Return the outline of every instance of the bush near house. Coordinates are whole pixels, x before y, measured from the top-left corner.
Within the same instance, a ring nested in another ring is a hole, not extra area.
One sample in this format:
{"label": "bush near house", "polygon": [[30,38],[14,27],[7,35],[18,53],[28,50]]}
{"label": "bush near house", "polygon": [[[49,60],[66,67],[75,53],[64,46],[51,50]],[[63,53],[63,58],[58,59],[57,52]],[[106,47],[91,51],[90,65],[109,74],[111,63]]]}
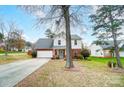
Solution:
{"label": "bush near house", "polygon": [[81,52],[81,54],[86,61],[88,59],[86,58],[90,56],[90,53],[88,49],[83,49]]}
{"label": "bush near house", "polygon": [[32,51],[32,55],[31,53],[32,57],[32,58],[36,58],[37,56],[37,52],[36,51]]}

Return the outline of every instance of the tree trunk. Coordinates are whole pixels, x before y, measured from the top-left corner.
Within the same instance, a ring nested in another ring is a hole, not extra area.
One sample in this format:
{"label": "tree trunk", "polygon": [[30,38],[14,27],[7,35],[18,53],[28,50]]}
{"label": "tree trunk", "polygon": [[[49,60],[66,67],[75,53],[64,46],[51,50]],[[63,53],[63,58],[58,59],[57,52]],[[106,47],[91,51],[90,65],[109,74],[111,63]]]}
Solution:
{"label": "tree trunk", "polygon": [[114,49],[116,56],[117,63],[118,67],[122,68],[122,65],[120,59],[119,50],[116,38],[116,35],[113,35],[114,45],[115,49]]}
{"label": "tree trunk", "polygon": [[72,68],[73,66],[72,58],[71,51],[71,41],[70,28],[70,23],[69,10],[69,6],[67,5],[63,5],[62,8],[64,16],[65,21],[66,35],[66,63],[65,67],[68,68]]}
{"label": "tree trunk", "polygon": [[113,18],[113,17],[111,13],[111,9],[109,13],[109,17],[111,24],[111,30],[114,44],[114,49],[116,57],[117,62],[117,66],[121,68],[122,68],[122,65],[120,59],[119,50],[117,42],[117,38],[115,30],[116,31],[113,27],[114,27],[113,21],[114,23]]}
{"label": "tree trunk", "polygon": [[119,50],[116,38],[117,38],[116,35],[116,34],[113,28],[113,19],[111,14],[110,16],[112,28],[111,31],[112,29],[112,35],[114,43],[114,49],[116,57],[117,62],[117,66],[121,68],[122,68],[122,65],[120,59]]}

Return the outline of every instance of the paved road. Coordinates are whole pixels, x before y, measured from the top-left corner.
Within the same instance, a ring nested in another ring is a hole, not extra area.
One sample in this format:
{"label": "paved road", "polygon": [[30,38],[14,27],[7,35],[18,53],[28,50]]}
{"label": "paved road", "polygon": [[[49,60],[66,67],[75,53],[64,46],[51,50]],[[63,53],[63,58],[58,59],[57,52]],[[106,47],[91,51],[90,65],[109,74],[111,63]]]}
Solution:
{"label": "paved road", "polygon": [[15,86],[15,85],[26,77],[33,72],[39,68],[44,64],[48,62],[50,60],[48,59],[30,59],[28,60],[23,61],[19,62],[17,62],[1,65],[0,66],[0,87],[10,87]]}

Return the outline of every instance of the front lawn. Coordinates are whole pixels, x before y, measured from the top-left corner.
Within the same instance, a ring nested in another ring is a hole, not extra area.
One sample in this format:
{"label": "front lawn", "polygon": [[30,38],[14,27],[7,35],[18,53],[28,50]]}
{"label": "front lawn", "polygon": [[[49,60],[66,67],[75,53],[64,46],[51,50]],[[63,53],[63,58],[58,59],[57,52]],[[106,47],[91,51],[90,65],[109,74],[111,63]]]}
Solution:
{"label": "front lawn", "polygon": [[[94,61],[104,63],[108,64],[107,63],[108,61],[112,61],[116,62],[116,58],[103,58],[93,57],[94,56],[88,58],[88,60]],[[122,63],[123,67],[124,65],[124,57],[121,57],[120,59]]]}
{"label": "front lawn", "polygon": [[88,61],[80,60],[74,61],[74,68],[68,71],[68,70],[64,68],[65,62],[66,61],[60,60],[52,60],[50,61],[42,67],[19,83],[15,86],[22,87],[97,87],[110,86],[108,87],[118,86],[116,87],[123,86],[124,88],[124,70],[113,70],[107,67],[107,64],[103,62],[99,62],[99,59],[95,60],[97,61],[92,60]]}
{"label": "front lawn", "polygon": [[[18,54],[24,54],[26,52],[22,52],[14,51],[16,52],[10,51],[9,50],[8,54],[13,54],[11,55]],[[6,53],[4,52],[0,52],[0,55],[4,55]]]}
{"label": "front lawn", "polygon": [[8,54],[7,58],[4,54],[1,54],[0,57],[0,64],[3,64],[13,62],[19,60],[21,60],[30,59],[31,57],[25,53],[16,53],[12,54]]}

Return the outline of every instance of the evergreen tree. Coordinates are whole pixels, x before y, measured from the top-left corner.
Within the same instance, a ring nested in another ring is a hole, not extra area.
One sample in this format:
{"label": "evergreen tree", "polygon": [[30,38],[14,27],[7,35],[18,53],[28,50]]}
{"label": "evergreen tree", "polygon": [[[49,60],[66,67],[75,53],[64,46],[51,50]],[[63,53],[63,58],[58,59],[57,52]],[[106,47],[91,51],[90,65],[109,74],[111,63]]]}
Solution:
{"label": "evergreen tree", "polygon": [[92,35],[93,35],[97,36],[98,40],[97,44],[98,43],[102,42],[102,45],[107,38],[107,40],[111,38],[113,39],[114,46],[114,49],[116,56],[117,63],[118,67],[122,68],[122,65],[120,60],[119,49],[118,45],[117,40],[120,35],[123,35],[123,32],[119,30],[122,28],[122,27],[124,23],[124,16],[123,18],[124,12],[124,7],[123,5],[117,6],[119,5],[105,5],[101,6],[98,6],[95,14],[94,14],[90,16],[93,23],[94,23],[93,28],[94,31]]}

